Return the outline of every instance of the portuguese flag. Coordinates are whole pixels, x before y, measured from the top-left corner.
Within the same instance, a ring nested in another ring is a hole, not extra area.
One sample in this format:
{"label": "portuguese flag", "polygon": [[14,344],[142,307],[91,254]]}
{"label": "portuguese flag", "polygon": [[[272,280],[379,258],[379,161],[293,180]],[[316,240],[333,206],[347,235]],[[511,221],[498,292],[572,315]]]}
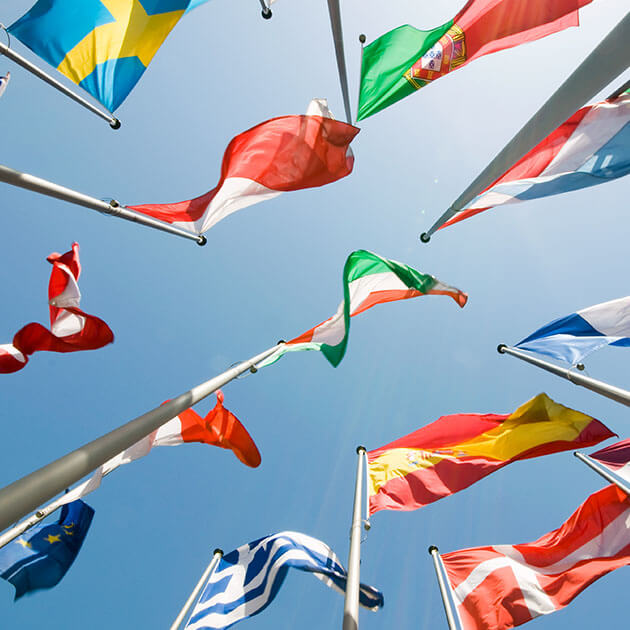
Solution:
{"label": "portuguese flag", "polygon": [[370,514],[384,509],[399,510],[413,510],[464,489],[486,476],[511,462],[593,445],[615,435],[606,426],[589,416],[556,403],[542,392],[509,415],[485,414],[461,414],[445,416],[422,428],[381,448],[368,452],[368,477]]}
{"label": "portuguese flag", "polygon": [[452,20],[432,30],[423,31],[407,25],[396,28],[365,47],[363,55],[358,115],[357,119],[361,120],[385,108],[440,77],[480,56],[529,42],[578,24],[578,10],[593,0],[470,0]]}
{"label": "portuguese flag", "polygon": [[366,250],[358,250],[349,255],[344,267],[343,276],[344,298],[334,315],[322,323],[283,345],[278,351],[261,363],[259,367],[268,365],[276,361],[287,352],[305,350],[320,350],[335,368],[342,360],[347,346],[350,318],[378,304],[417,297],[423,295],[446,295],[451,297],[462,307],[466,304],[468,296],[458,289],[442,283],[431,275],[422,273],[402,263],[387,259]]}

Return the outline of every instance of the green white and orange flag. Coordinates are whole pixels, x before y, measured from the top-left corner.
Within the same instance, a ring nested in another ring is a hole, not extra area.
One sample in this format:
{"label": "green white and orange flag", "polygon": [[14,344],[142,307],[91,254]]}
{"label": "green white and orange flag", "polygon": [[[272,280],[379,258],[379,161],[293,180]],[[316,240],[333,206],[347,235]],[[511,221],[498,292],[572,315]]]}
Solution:
{"label": "green white and orange flag", "polygon": [[460,414],[445,416],[422,428],[381,448],[368,452],[368,481],[370,514],[384,509],[399,510],[413,510],[464,489],[486,476],[511,462],[579,448],[596,444],[615,435],[605,425],[591,417],[555,402],[542,392],[509,415],[485,414]]}
{"label": "green white and orange flag", "polygon": [[422,273],[402,263],[387,259],[366,250],[359,250],[350,254],[344,266],[343,275],[344,298],[334,315],[322,323],[283,345],[279,350],[261,363],[258,367],[269,365],[288,352],[306,350],[320,350],[335,368],[342,360],[347,346],[350,318],[378,304],[417,297],[423,295],[446,295],[451,297],[462,307],[467,303],[468,295],[456,288],[444,284],[431,275]]}
{"label": "green white and orange flag", "polygon": [[578,26],[578,10],[593,0],[469,0],[453,19],[432,30],[423,31],[408,25],[401,26],[385,34],[364,48],[362,61],[360,93],[357,121],[366,118],[409,95],[431,82],[481,56],[541,38],[571,26]]}

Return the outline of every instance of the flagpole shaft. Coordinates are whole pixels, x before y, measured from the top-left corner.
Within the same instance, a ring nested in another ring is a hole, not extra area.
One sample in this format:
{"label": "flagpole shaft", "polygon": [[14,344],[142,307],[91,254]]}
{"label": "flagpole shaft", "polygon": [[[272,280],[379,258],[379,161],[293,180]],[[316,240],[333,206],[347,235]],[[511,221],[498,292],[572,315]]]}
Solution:
{"label": "flagpole shaft", "polygon": [[550,362],[529,355],[524,352],[500,343],[497,349],[499,353],[511,355],[535,366],[545,370],[563,378],[576,385],[583,387],[626,406],[630,406],[630,392],[584,375],[573,372],[569,369],[558,366]]}
{"label": "flagpole shaft", "polygon": [[352,125],[352,118],[348,87],[348,82],[343,39],[343,35],[339,0],[327,0],[328,7],[334,44],[339,77],[347,122]]}
{"label": "flagpole shaft", "polygon": [[132,446],[171,419],[247,371],[255,372],[257,364],[275,352],[282,344],[279,344],[239,364],[148,412],[1,489],[0,490],[0,530],[8,528],[11,524],[24,517],[43,503],[50,500],[65,489],[69,487],[119,453]]}
{"label": "flagpole shaft", "polygon": [[630,65],[630,11],[590,54],[479,175],[450,206],[428,231],[421,235],[421,242],[428,242],[434,232],[484,190],[490,186],[519,160],[577,111],[580,107],[604,88]]}
{"label": "flagpole shaft", "polygon": [[362,519],[361,515],[365,449],[362,445],[356,448],[358,456],[353,508],[347,578],[344,606],[344,613],[342,630],[358,630],[360,578],[360,552]]}
{"label": "flagpole shaft", "polygon": [[618,487],[625,493],[630,496],[630,488],[620,481],[616,479],[606,470],[590,458],[577,451],[573,455],[576,457],[609,482],[612,483]]}
{"label": "flagpole shaft", "polygon": [[0,53],[56,89],[84,107],[108,122],[113,129],[118,129],[121,125],[120,121],[109,112],[103,111],[82,97],[75,93],[56,79],[14,51],[5,44],[0,42]]}
{"label": "flagpole shaft", "polygon": [[457,630],[457,628],[448,595],[446,586],[443,575],[440,569],[440,560],[437,546],[431,546],[428,551],[432,557],[440,591],[445,612],[450,630]]}
{"label": "flagpole shaft", "polygon": [[115,201],[107,202],[35,176],[12,169],[0,164],[0,182],[58,199],[97,211],[101,213],[117,217],[192,240],[201,245],[206,244],[206,238],[167,224],[147,216],[142,215],[122,207]]}
{"label": "flagpole shaft", "polygon": [[270,8],[266,3],[265,0],[259,0],[260,6],[261,4],[262,13],[262,17],[265,19],[270,19],[272,16],[272,12]]}
{"label": "flagpole shaft", "polygon": [[196,600],[204,585],[214,571],[223,555],[223,550],[219,549],[215,549],[213,556],[208,566],[202,575],[171,627],[170,630],[178,630],[183,621]]}

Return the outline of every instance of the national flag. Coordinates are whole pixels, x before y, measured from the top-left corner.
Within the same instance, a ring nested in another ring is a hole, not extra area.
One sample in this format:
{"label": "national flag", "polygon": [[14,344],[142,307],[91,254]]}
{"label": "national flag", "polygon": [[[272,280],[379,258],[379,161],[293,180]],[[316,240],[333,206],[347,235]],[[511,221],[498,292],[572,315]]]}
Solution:
{"label": "national flag", "polygon": [[444,416],[432,423],[404,437],[368,453],[368,486],[370,514],[384,509],[399,510],[414,510],[464,489],[488,475],[512,462],[596,444],[615,435],[604,425],[591,417],[555,402],[542,392],[510,414],[459,414]]}
{"label": "national flag", "polygon": [[48,524],[42,523],[35,526],[0,549],[0,576],[15,586],[15,600],[28,593],[43,589],[52,588],[61,581],[74,561],[88,532],[94,513],[93,508],[79,500],[63,506],[58,522]]}
{"label": "national flag", "polygon": [[441,555],[463,630],[504,630],[523,624],[540,615],[548,614],[565,607],[591,583],[615,569],[630,564],[630,501],[627,495],[615,486],[611,485],[591,495],[562,526],[531,543],[480,547],[451,552]]}
{"label": "national flag", "polygon": [[419,30],[409,25],[399,27],[385,34],[364,48],[361,73],[358,120],[368,117],[409,95],[433,81],[481,56],[536,40],[571,26],[578,26],[578,9],[588,4],[593,0],[470,0],[453,19],[438,27],[428,31]]}
{"label": "national flag", "polygon": [[630,173],[630,91],[615,99],[582,108],[527,154],[495,182],[442,225],[440,229],[482,212],[490,208],[582,189],[619,178]]}
{"label": "national flag", "polygon": [[128,206],[132,209],[198,234],[201,234],[232,213],[256,203],[278,196],[283,192],[323,186],[349,175],[353,170],[354,158],[349,145],[360,129],[333,119],[325,99],[313,99],[304,115],[283,116],[266,121],[236,136],[229,144],[224,154],[220,180],[216,187],[207,193],[191,200],[167,204],[148,204]]}
{"label": "national flag", "polygon": [[626,481],[630,483],[630,439],[625,439],[602,449],[588,456],[595,460],[607,468],[612,472]]}
{"label": "national flag", "polygon": [[77,282],[81,271],[79,256],[79,244],[74,242],[70,251],[63,254],[54,253],[46,258],[53,266],[48,289],[51,330],[37,323],[29,323],[16,333],[11,344],[0,344],[0,373],[11,373],[22,369],[28,361],[28,356],[38,351],[69,352],[98,349],[114,341],[113,333],[104,321],[79,309],[81,296]]}
{"label": "national flag", "polygon": [[[228,628],[243,619],[260,613],[272,602],[282,585],[289,568],[293,568],[308,572],[339,592],[345,593],[347,574],[339,559],[330,547],[321,541],[301,533],[286,531],[259,539],[244,545],[223,556],[208,580],[185,628],[189,630],[203,630]],[[361,584],[359,600],[362,606],[374,611],[383,606],[383,595],[372,587]]]}
{"label": "national flag", "polygon": [[0,97],[3,95],[6,89],[11,77],[11,73],[8,71],[5,76],[1,76],[0,79]]}
{"label": "national flag", "polygon": [[423,295],[446,295],[451,297],[462,307],[467,303],[468,295],[458,289],[442,283],[431,275],[422,273],[402,263],[384,258],[374,253],[364,250],[358,250],[349,255],[344,266],[343,277],[344,298],[334,315],[322,323],[283,345],[272,355],[261,363],[259,367],[269,365],[288,352],[307,350],[320,350],[335,368],[342,360],[347,346],[350,318],[361,313],[378,304],[417,297]]}
{"label": "national flag", "polygon": [[515,347],[545,355],[573,364],[580,362],[586,355],[606,345],[619,346],[630,346],[630,296],[628,296],[585,308],[569,315],[555,320],[539,329],[518,343]]}
{"label": "national flag", "polygon": [[119,107],[138,81],[170,32],[184,14],[192,0],[99,0],[38,0],[29,11],[8,28],[9,32],[65,76],[84,89],[111,111]]}
{"label": "national flag", "polygon": [[217,400],[215,407],[202,419],[194,410],[189,408],[164,424],[160,428],[108,461],[97,469],[91,477],[55,501],[56,506],[63,505],[85,496],[100,487],[102,478],[120,466],[146,456],[154,446],[176,446],[180,444],[198,442],[231,450],[241,462],[250,467],[258,467],[261,462],[261,457],[256,445],[245,428],[237,418],[223,406],[224,396],[221,390],[216,390]]}

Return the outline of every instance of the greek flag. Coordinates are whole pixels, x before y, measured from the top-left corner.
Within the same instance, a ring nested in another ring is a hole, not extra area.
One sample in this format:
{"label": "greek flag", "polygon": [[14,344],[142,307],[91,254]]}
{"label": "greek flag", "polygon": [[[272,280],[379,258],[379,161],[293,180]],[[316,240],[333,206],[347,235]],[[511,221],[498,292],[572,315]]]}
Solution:
{"label": "greek flag", "polygon": [[630,346],[630,296],[628,296],[586,308],[552,322],[541,328],[516,345],[515,347],[546,355],[573,364],[580,362],[587,354],[606,345],[623,346]]}
{"label": "greek flag", "polygon": [[[281,586],[287,572],[290,567],[310,572],[329,586],[343,593],[345,589],[347,573],[330,547],[315,538],[296,532],[287,531],[262,538],[238,548],[223,557],[210,577],[184,629],[191,630],[222,629],[230,627],[241,620],[259,613],[271,603]],[[360,605],[375,611],[383,605],[383,595],[374,588],[360,584]]]}

